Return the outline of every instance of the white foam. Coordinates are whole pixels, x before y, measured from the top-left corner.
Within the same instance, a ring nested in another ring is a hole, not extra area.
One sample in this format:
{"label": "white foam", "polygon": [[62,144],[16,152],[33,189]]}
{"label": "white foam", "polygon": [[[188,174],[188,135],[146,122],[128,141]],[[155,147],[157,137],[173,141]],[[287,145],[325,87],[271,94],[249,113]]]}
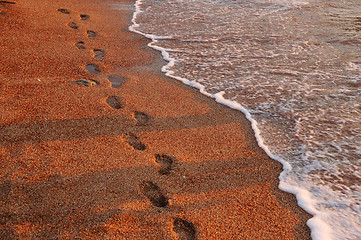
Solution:
{"label": "white foam", "polygon": [[[313,217],[306,222],[311,231],[311,237],[315,240],[333,240],[332,231],[328,225],[323,220],[322,214],[315,208],[316,202],[309,191],[296,186],[292,186],[288,183],[282,180],[286,179],[286,176],[292,172],[292,166],[283,159],[271,152],[264,142],[260,134],[260,131],[257,125],[257,121],[252,117],[250,112],[239,103],[231,100],[223,98],[224,92],[220,92],[213,94],[206,92],[204,86],[196,82],[175,75],[169,68],[175,65],[175,59],[171,58],[168,52],[173,50],[163,48],[156,45],[157,40],[168,39],[172,39],[172,36],[158,36],[151,34],[147,34],[137,30],[138,24],[136,23],[137,15],[142,12],[140,6],[143,2],[141,0],[137,0],[135,4],[135,10],[132,21],[133,25],[129,27],[129,30],[142,35],[152,40],[152,42],[148,44],[148,46],[161,52],[163,57],[169,63],[161,68],[167,77],[168,76],[183,82],[183,83],[196,88],[200,90],[201,93],[216,100],[216,102],[223,104],[233,109],[239,110],[245,114],[246,118],[250,121],[259,146],[273,159],[279,162],[283,165],[283,171],[280,175],[280,180],[279,189],[291,193],[295,195],[299,206],[313,216]],[[295,2],[300,3],[305,2],[301,0]]]}

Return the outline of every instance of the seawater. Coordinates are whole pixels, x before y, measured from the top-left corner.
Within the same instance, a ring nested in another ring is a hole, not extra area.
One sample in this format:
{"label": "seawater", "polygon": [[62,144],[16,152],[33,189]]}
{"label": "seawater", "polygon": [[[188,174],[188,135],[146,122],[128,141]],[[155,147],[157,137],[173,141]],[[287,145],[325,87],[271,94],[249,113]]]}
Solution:
{"label": "seawater", "polygon": [[153,40],[150,46],[162,51],[164,58],[170,62],[162,68],[166,74],[198,88],[205,94],[229,106],[243,111],[251,122],[259,143],[271,157],[283,163],[284,169],[280,177],[280,189],[296,194],[300,206],[314,216],[307,223],[311,230],[313,239],[361,239],[361,42],[361,0],[141,0],[137,0],[131,30],[143,34]]}

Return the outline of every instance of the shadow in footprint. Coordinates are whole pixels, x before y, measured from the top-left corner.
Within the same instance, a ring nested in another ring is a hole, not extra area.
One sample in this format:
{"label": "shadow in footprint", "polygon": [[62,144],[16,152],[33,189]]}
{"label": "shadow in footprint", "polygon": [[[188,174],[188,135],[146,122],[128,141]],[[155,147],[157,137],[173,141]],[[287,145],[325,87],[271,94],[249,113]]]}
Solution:
{"label": "shadow in footprint", "polygon": [[94,80],[84,79],[80,79],[76,81],[75,82],[75,83],[84,85],[85,86],[94,86],[99,85],[99,82],[98,82]]}
{"label": "shadow in footprint", "polygon": [[168,198],[164,195],[159,187],[152,182],[150,181],[143,181],[139,186],[140,190],[150,201],[154,206],[159,207],[166,207],[168,204]]}
{"label": "shadow in footprint", "polygon": [[86,49],[85,44],[83,41],[78,41],[80,42],[76,42],[75,45],[78,49]]}
{"label": "shadow in footprint", "polygon": [[89,64],[85,66],[85,68],[89,73],[94,74],[99,74],[100,72],[100,70],[98,66],[94,64]]}
{"label": "shadow in footprint", "polygon": [[107,77],[109,81],[110,81],[112,85],[111,87],[115,88],[119,88],[121,84],[125,82],[127,79],[123,77],[116,75],[111,75]]}
{"label": "shadow in footprint", "polygon": [[124,135],[125,141],[128,144],[136,150],[140,150],[144,151],[146,149],[146,145],[142,143],[136,135],[132,133],[128,133]]}
{"label": "shadow in footprint", "polygon": [[102,59],[104,56],[105,51],[100,49],[93,49],[94,54],[94,58],[98,59]]}
{"label": "shadow in footprint", "polygon": [[80,14],[80,19],[83,20],[87,20],[91,17],[88,15],[84,14]]}
{"label": "shadow in footprint", "polygon": [[95,38],[97,35],[98,34],[94,31],[88,30],[87,32],[88,38]]}
{"label": "shadow in footprint", "polygon": [[12,190],[12,186],[11,181],[7,180],[3,180],[0,184],[0,201],[3,202],[9,201],[8,200],[9,194],[10,194]]}
{"label": "shadow in footprint", "polygon": [[174,218],[172,229],[176,234],[179,240],[195,240],[196,238],[196,229],[194,225],[190,222],[186,220],[180,218],[176,218],[175,220]]}
{"label": "shadow in footprint", "polygon": [[155,162],[159,164],[160,165],[159,174],[164,175],[165,175],[169,174],[172,168],[172,166],[175,160],[174,158],[167,155],[163,155],[157,154],[155,156]]}
{"label": "shadow in footprint", "polygon": [[61,13],[66,14],[70,14],[70,11],[66,9],[57,9],[57,11],[59,11]]}
{"label": "shadow in footprint", "polygon": [[134,112],[134,117],[137,121],[137,124],[135,124],[139,126],[143,126],[145,125],[149,122],[150,118],[151,117],[147,114],[142,112],[135,111],[137,112]]}
{"label": "shadow in footprint", "polygon": [[122,104],[120,102],[120,98],[117,96],[109,96],[106,100],[107,104],[111,107],[115,109],[120,109],[122,108]]}
{"label": "shadow in footprint", "polygon": [[73,29],[79,29],[79,27],[75,22],[71,22],[67,24],[69,25],[68,26]]}

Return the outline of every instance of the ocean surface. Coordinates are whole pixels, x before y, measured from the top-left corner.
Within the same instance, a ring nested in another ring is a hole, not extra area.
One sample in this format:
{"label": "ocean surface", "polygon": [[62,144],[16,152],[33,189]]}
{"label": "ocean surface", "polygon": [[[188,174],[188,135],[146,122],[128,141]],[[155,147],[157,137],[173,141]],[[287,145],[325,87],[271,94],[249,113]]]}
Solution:
{"label": "ocean surface", "polygon": [[296,194],[300,206],[314,216],[307,224],[311,229],[313,239],[331,240],[336,239],[361,239],[361,0],[137,0],[131,30],[149,37],[153,40],[150,46],[162,51],[164,57],[169,63],[161,69],[168,75],[200,89],[204,93],[229,106],[243,111],[251,122],[260,146],[273,158],[284,164],[284,170],[280,177],[280,189]]}

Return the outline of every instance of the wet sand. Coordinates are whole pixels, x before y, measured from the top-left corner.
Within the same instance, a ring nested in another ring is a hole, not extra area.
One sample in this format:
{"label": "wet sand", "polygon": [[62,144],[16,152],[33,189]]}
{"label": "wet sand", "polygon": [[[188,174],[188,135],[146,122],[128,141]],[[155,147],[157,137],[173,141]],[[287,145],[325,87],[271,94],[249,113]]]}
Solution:
{"label": "wet sand", "polygon": [[310,232],[305,223],[311,216],[298,207],[294,196],[280,191],[277,187],[282,166],[270,158],[258,147],[249,123],[241,113],[226,107],[175,80],[165,77],[160,71],[163,61],[160,54],[146,46],[149,40],[128,30],[133,11],[133,1],[128,2],[93,0],[66,1],[54,0],[19,0],[10,2],[0,1],[1,56],[0,67],[0,239],[256,239],[310,239]]}

